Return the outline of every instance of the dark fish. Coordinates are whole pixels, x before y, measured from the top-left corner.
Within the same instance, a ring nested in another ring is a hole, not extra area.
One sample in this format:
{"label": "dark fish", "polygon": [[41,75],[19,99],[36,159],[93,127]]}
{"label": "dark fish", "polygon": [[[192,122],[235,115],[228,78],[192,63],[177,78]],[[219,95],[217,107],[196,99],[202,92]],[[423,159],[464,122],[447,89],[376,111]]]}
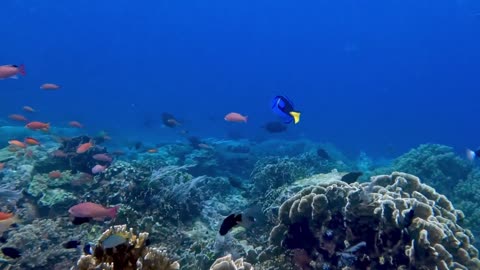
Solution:
{"label": "dark fish", "polygon": [[2,248],[1,249],[2,253],[7,256],[14,259],[21,257],[21,251],[15,248],[9,247],[4,247]]}
{"label": "dark fish", "polygon": [[199,137],[193,136],[189,136],[187,139],[192,147],[196,149],[200,148],[199,145],[203,143],[202,142]]}
{"label": "dark fish", "polygon": [[67,249],[71,249],[76,248],[80,245],[81,245],[81,242],[77,240],[72,240],[67,242],[66,242],[62,244],[63,247]]}
{"label": "dark fish", "polygon": [[172,128],[173,128],[179,124],[175,117],[172,114],[164,112],[163,114],[162,112],[162,123],[166,126]]}
{"label": "dark fish", "polygon": [[480,155],[480,149],[479,149],[475,151],[471,150],[472,149],[467,149],[466,152],[467,158],[472,161],[476,158],[478,158]]}
{"label": "dark fish", "polygon": [[277,121],[273,121],[267,123],[262,127],[266,129],[266,131],[267,131],[271,133],[279,133],[283,132],[287,130],[287,126],[281,122]]}
{"label": "dark fish", "polygon": [[222,223],[219,232],[221,236],[225,235],[234,227],[238,225],[242,222],[242,214],[232,214],[228,216],[228,217],[224,219]]}
{"label": "dark fish", "polygon": [[134,146],[135,150],[140,150],[138,149],[142,148],[143,145],[142,142],[136,142]]}
{"label": "dark fish", "polygon": [[345,182],[349,184],[350,184],[357,181],[359,177],[363,175],[363,173],[361,172],[350,172],[346,174],[341,178],[341,181]]}
{"label": "dark fish", "polygon": [[85,217],[73,217],[72,222],[72,224],[76,225],[80,225],[84,223],[89,223],[92,219],[93,218]]}
{"label": "dark fish", "polygon": [[414,209],[412,209],[406,213],[404,217],[403,224],[405,228],[407,228],[412,224],[414,217]]}
{"label": "dark fish", "polygon": [[93,254],[93,249],[92,244],[88,243],[86,243],[83,248],[83,252],[86,254],[91,255]]}
{"label": "dark fish", "polygon": [[271,110],[272,108],[273,112],[282,118],[285,124],[289,124],[293,121],[296,125],[300,120],[300,115],[301,113],[295,110],[293,102],[286,97],[284,96],[276,96],[272,101]]}
{"label": "dark fish", "polygon": [[327,151],[321,148],[318,148],[317,151],[317,156],[322,159],[326,160],[330,160],[331,159],[328,153],[329,152],[325,152]]}

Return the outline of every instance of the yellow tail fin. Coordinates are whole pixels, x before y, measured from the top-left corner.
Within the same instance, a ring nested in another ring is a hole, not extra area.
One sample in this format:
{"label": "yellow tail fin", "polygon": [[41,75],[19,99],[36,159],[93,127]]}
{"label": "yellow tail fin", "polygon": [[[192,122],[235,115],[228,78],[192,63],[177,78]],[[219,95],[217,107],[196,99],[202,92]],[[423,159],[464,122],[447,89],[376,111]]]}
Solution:
{"label": "yellow tail fin", "polygon": [[292,111],[291,113],[290,111],[290,115],[294,118],[294,123],[297,124],[300,120],[300,112],[296,112]]}

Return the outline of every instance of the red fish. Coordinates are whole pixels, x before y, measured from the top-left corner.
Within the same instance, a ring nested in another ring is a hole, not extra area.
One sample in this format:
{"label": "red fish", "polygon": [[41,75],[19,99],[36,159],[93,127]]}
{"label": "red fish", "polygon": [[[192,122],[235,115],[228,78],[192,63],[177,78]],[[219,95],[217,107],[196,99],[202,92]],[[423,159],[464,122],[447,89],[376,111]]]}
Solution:
{"label": "red fish", "polygon": [[48,131],[50,127],[50,125],[49,123],[45,123],[36,121],[35,121],[28,123],[25,127],[30,129],[33,130],[39,130]]}
{"label": "red fish", "polygon": [[42,85],[41,84],[40,89],[47,90],[56,90],[60,89],[60,86],[52,83],[46,83]]}
{"label": "red fish", "polygon": [[40,145],[40,142],[36,139],[31,137],[27,137],[26,139],[25,137],[25,143],[31,145]]}
{"label": "red fish", "polygon": [[69,126],[77,128],[83,128],[83,125],[77,121],[70,121],[69,124]]}
{"label": "red fish", "polygon": [[102,153],[98,154],[96,154],[92,156],[92,158],[98,161],[108,162],[110,163],[112,162],[112,158],[106,154]]}
{"label": "red fish", "polygon": [[56,170],[54,171],[52,171],[48,174],[49,178],[54,179],[58,179],[62,177],[62,175],[60,171]]}
{"label": "red fish", "polygon": [[8,116],[11,120],[26,122],[27,120],[27,118],[22,115],[18,114],[12,114]]}
{"label": "red fish", "polygon": [[71,207],[68,211],[72,216],[80,218],[92,218],[95,220],[103,221],[107,217],[112,218],[112,219],[116,217],[118,210],[121,206],[118,206],[107,208],[101,205],[94,203],[88,202],[84,202],[86,203],[81,203]]}
{"label": "red fish", "polygon": [[15,65],[6,65],[0,66],[0,79],[12,78],[13,79],[18,79],[18,74],[25,76],[26,74],[25,70],[25,66],[23,64],[19,66]]}
{"label": "red fish", "polygon": [[92,147],[93,147],[93,143],[91,142],[86,142],[88,143],[84,143],[78,146],[76,152],[78,154],[82,154],[86,152]]}
{"label": "red fish", "polygon": [[51,153],[53,156],[54,157],[61,158],[65,158],[69,156],[63,151],[61,150],[56,150]]}
{"label": "red fish", "polygon": [[235,112],[230,112],[232,113],[228,113],[224,118],[226,121],[231,122],[242,122],[247,123],[248,116],[244,116],[240,114]]}
{"label": "red fish", "polygon": [[26,144],[17,140],[11,140],[7,142],[12,146],[18,147],[21,148],[26,148]]}
{"label": "red fish", "polygon": [[5,220],[11,218],[13,215],[13,213],[10,213],[0,212],[0,220]]}

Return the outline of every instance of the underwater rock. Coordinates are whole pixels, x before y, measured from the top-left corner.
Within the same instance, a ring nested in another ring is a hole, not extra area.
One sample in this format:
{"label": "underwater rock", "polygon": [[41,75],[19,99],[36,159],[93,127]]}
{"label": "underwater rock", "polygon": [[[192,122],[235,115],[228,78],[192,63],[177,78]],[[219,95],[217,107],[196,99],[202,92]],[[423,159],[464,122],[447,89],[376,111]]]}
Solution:
{"label": "underwater rock", "polygon": [[0,149],[0,163],[6,162],[15,158],[15,153],[10,151],[8,146],[4,148]]}
{"label": "underwater rock", "polygon": [[434,189],[420,182],[419,178],[408,174],[395,172],[390,175],[375,176],[369,183],[355,183],[349,184],[334,179],[327,184],[323,183],[305,188],[283,203],[278,212],[279,223],[272,230],[270,236],[271,250],[275,250],[270,256],[279,256],[283,250],[304,249],[311,260],[310,265],[313,269],[340,269],[345,266],[351,269],[380,269],[455,269],[480,269],[477,249],[471,243],[473,238],[469,230],[463,228],[458,225],[464,214],[455,209],[445,196],[436,193]]}
{"label": "underwater rock", "polygon": [[86,153],[78,154],[76,152],[79,145],[93,141],[95,144],[95,139],[87,136],[77,136],[79,137],[68,138],[64,138],[58,150],[54,151],[51,155],[51,157],[40,161],[35,164],[35,171],[39,173],[47,173],[56,170],[64,171],[65,170],[70,170],[74,173],[80,172],[87,173],[91,173],[91,169],[97,164],[108,165],[110,162],[102,162],[94,159],[93,156],[97,154],[107,154],[106,148],[96,145],[90,148]]}

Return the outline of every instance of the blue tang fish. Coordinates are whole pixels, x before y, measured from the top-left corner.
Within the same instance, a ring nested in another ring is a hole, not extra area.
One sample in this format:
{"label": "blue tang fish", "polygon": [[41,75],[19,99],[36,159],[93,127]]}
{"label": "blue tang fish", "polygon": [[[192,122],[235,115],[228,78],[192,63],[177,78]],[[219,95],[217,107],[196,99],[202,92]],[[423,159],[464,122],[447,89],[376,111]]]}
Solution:
{"label": "blue tang fish", "polygon": [[276,96],[272,101],[272,108],[273,112],[280,116],[286,124],[290,123],[293,121],[296,125],[300,120],[300,112],[299,112],[294,109],[294,105],[292,101],[286,97],[284,96]]}

